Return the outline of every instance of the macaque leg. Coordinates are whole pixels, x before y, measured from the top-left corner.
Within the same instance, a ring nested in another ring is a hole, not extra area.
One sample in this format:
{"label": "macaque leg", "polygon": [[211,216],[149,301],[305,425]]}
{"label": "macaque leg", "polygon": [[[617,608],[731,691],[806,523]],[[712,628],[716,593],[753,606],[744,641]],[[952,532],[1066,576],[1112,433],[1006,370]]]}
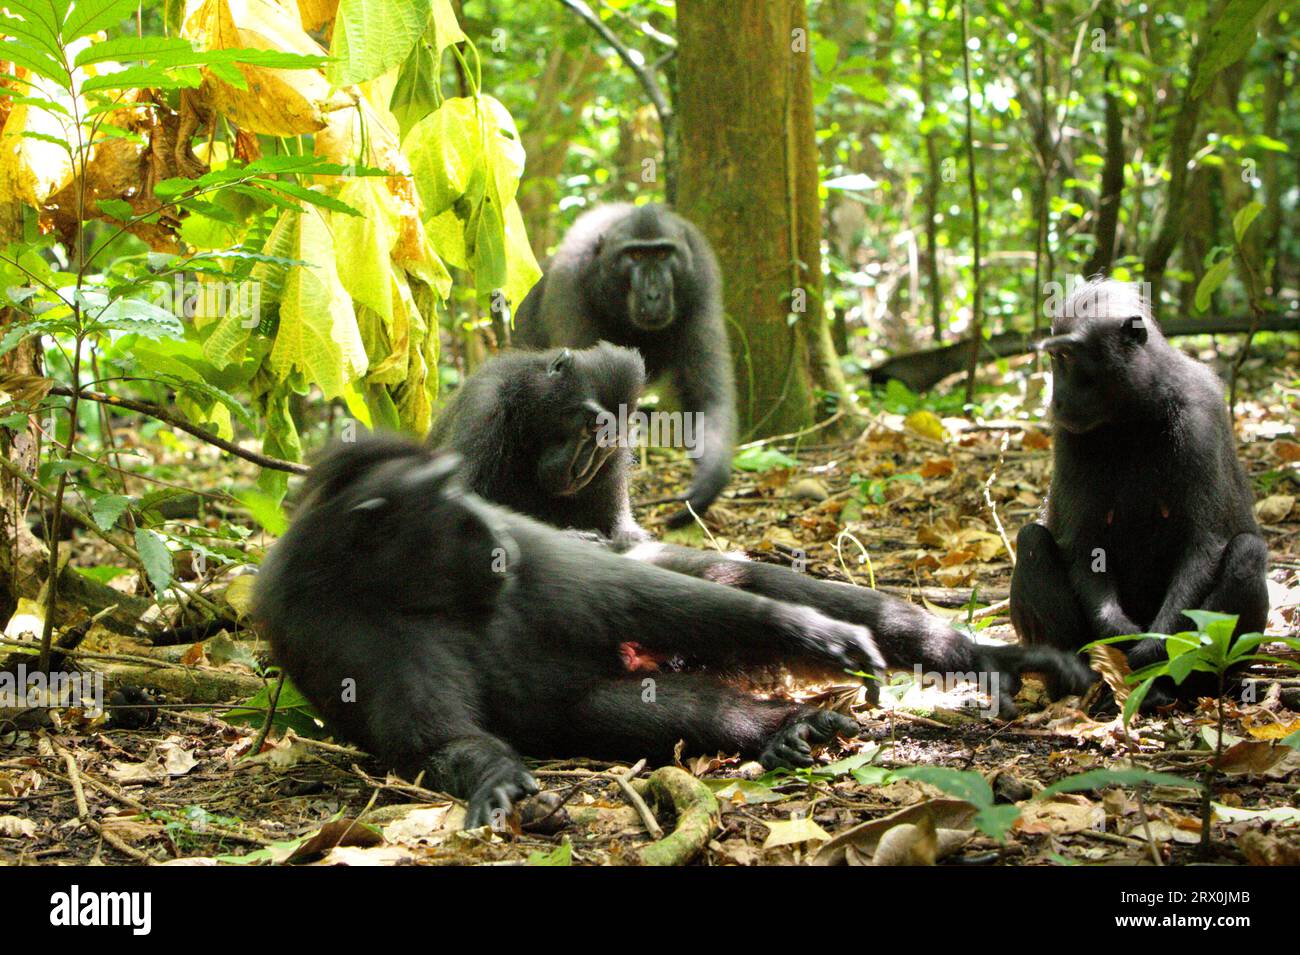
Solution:
{"label": "macaque leg", "polygon": [[1212,589],[1201,603],[1202,609],[1239,616],[1236,634],[1260,632],[1266,627],[1269,608],[1269,599],[1266,576],[1268,553],[1266,542],[1259,535],[1244,533],[1233,538],[1225,549]]}
{"label": "macaque leg", "polygon": [[702,674],[656,673],[641,679],[622,679],[598,685],[575,704],[571,722],[591,753],[630,758],[641,756],[654,759],[671,758],[677,741],[685,740],[687,752],[695,754],[738,753],[763,760],[764,766],[811,764],[810,744],[826,743],[835,735],[856,736],[858,724],[846,716],[795,704],[755,699]]}
{"label": "macaque leg", "polygon": [[1095,638],[1084,610],[1070,582],[1068,568],[1050,531],[1040,523],[1029,523],[1017,535],[1017,558],[1011,585],[1010,608],[1013,625],[1022,642],[1029,644],[1045,644],[1065,650],[1076,650]]}

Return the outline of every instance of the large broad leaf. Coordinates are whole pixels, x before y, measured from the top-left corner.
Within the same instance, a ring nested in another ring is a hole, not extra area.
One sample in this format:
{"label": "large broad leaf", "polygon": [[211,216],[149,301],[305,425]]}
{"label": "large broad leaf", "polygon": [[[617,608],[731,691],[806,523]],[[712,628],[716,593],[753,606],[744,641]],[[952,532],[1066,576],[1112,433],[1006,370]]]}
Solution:
{"label": "large broad leaf", "polygon": [[251,336],[260,329],[270,330],[272,316],[276,313],[290,269],[299,248],[299,224],[302,217],[298,211],[292,210],[282,214],[268,236],[261,252],[262,258],[252,271],[251,280],[258,292],[258,315],[244,315],[235,310],[229,311],[211,331],[203,346],[204,357],[219,369],[242,360]]}
{"label": "large broad leaf", "polygon": [[1065,778],[1048,787],[1034,797],[1037,800],[1047,800],[1061,793],[1089,791],[1116,785],[1126,787],[1146,785],[1194,789],[1202,788],[1200,783],[1177,775],[1137,769],[1113,770],[1104,770],[1091,771]]}
{"label": "large broad leaf", "polygon": [[1271,5],[1271,0],[1227,0],[1222,5],[1204,40],[1206,47],[1194,80],[1191,95],[1198,98],[1207,90],[1215,77],[1220,71],[1240,60],[1255,42],[1262,13]]}
{"label": "large broad leaf", "polygon": [[391,251],[396,241],[397,217],[386,182],[374,179],[358,179],[345,182],[339,194],[339,199],[360,211],[360,216],[334,215],[330,216],[337,254],[343,258],[338,263],[339,276],[344,287],[355,301],[366,305],[382,318],[386,327],[391,327],[393,318]]}
{"label": "large broad leaf", "polygon": [[486,184],[483,144],[475,102],[468,98],[451,98],[415,125],[403,140],[403,150],[410,162],[413,176],[423,205],[423,215],[427,221],[451,209],[462,200],[468,200],[468,205],[476,207],[482,200]]}
{"label": "large broad leaf", "polygon": [[334,23],[331,52],[334,59],[326,73],[336,86],[345,86],[370,80],[401,64],[425,30],[430,18],[430,0],[405,0],[395,3],[390,0],[340,0]]}
{"label": "large broad leaf", "polygon": [[165,591],[171,584],[173,573],[173,563],[171,553],[162,538],[154,532],[145,528],[138,528],[135,533],[136,547],[149,579],[155,590],[159,592]]}
{"label": "large broad leaf", "polygon": [[1211,298],[1228,276],[1232,265],[1232,254],[1224,256],[1206,271],[1196,289],[1194,304],[1198,312],[1204,312],[1209,306]]}
{"label": "large broad leaf", "polygon": [[[303,451],[300,439],[290,411],[289,396],[290,392],[287,386],[278,383],[264,398],[263,416],[266,423],[266,430],[263,441],[263,453],[285,460],[296,461],[301,460]],[[258,487],[277,502],[283,499],[288,487],[288,473],[280,470],[263,469],[258,480]]]}
{"label": "large broad leaf", "polygon": [[389,102],[389,108],[399,123],[399,133],[405,136],[414,125],[437,107],[437,74],[439,62],[428,43],[421,41],[414,45],[398,73]]}
{"label": "large broad leaf", "polygon": [[505,224],[505,250],[507,270],[506,295],[513,308],[517,306],[541,277],[542,271],[536,260],[529,242],[523,217],[516,201],[511,201],[506,209]]}
{"label": "large broad leaf", "polygon": [[313,263],[313,268],[294,268],[289,271],[280,303],[280,321],[270,358],[270,369],[280,380],[287,380],[298,373],[305,382],[319,386],[326,399],[341,396],[347,383],[363,375],[367,367],[367,358],[350,299],[337,274],[333,237],[323,215],[314,208],[303,212],[299,221],[298,250],[295,257]]}
{"label": "large broad leaf", "polygon": [[448,45],[461,42],[467,39],[460,27],[451,4],[450,0],[432,0],[430,5],[432,16],[433,41],[436,54],[439,58]]}
{"label": "large broad leaf", "polygon": [[108,493],[95,497],[91,510],[91,515],[97,526],[104,531],[108,531],[112,529],[116,522],[133,501],[130,497]]}

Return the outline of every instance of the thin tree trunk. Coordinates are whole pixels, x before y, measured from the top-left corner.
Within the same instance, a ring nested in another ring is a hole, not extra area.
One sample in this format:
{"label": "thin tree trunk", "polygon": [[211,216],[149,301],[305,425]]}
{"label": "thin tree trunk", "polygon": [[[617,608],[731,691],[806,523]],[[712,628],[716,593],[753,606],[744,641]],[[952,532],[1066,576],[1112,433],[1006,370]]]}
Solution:
{"label": "thin tree trunk", "polygon": [[944,329],[942,291],[938,262],[938,232],[937,211],[938,193],[941,174],[937,136],[933,126],[929,56],[931,34],[928,28],[922,30],[920,42],[920,96],[923,108],[922,121],[926,126],[924,136],[927,161],[927,176],[924,194],[926,249],[926,270],[933,336],[936,344],[942,342]]}
{"label": "thin tree trunk", "polygon": [[968,40],[967,1],[961,0],[961,27],[963,74],[966,95],[965,102],[965,150],[967,159],[968,181],[971,209],[972,239],[972,272],[973,282],[970,354],[965,387],[965,401],[967,405],[973,404],[983,325],[981,259],[981,237],[979,197],[973,140],[973,94],[970,69]]}
{"label": "thin tree trunk", "polygon": [[[1261,155],[1260,174],[1265,208],[1255,229],[1248,233],[1247,248],[1251,250],[1260,267],[1266,294],[1276,295],[1281,287],[1280,263],[1281,259],[1282,210],[1280,180],[1281,155],[1273,150],[1266,150]],[[1280,41],[1282,31],[1279,17],[1273,16],[1266,34],[1274,47],[1265,72],[1262,126],[1263,134],[1273,139],[1279,139],[1281,109],[1286,90],[1288,52]]]}
{"label": "thin tree trunk", "polygon": [[1094,249],[1084,268],[1085,275],[1109,272],[1116,252],[1116,237],[1125,178],[1125,164],[1126,158],[1123,122],[1118,96],[1114,92],[1116,65],[1113,57],[1117,40],[1116,32],[1115,9],[1112,0],[1105,0],[1100,9],[1100,21],[1106,37],[1108,59],[1103,73],[1105,132],[1105,153],[1094,233]]}
{"label": "thin tree trunk", "polygon": [[1181,239],[1187,189],[1189,160],[1194,150],[1201,98],[1193,95],[1204,50],[1204,38],[1200,38],[1190,54],[1186,81],[1169,137],[1168,164],[1169,177],[1162,218],[1144,260],[1144,277],[1150,288],[1150,301],[1153,312],[1159,317],[1164,275],[1169,259]]}
{"label": "thin tree trunk", "polygon": [[816,157],[812,151],[810,91],[791,88],[808,82],[808,67],[790,61],[811,56],[811,36],[794,32],[802,21],[802,0],[749,0],[745,3],[719,4],[703,0],[681,0],[678,5],[677,103],[680,141],[679,211],[702,229],[716,249],[724,278],[724,299],[733,341],[741,432],[756,437],[796,431],[813,423],[813,381],[836,364],[822,310],[819,251],[820,217],[815,197]]}
{"label": "thin tree trunk", "polygon": [[[811,53],[790,56],[788,131],[794,183],[790,212],[794,220],[793,277],[794,287],[807,290],[807,309],[795,325],[806,346],[812,386],[846,408],[849,393],[832,337],[823,295],[821,245],[823,226],[820,202],[820,177],[812,92]],[[792,31],[809,34],[805,0],[787,0]],[[814,416],[820,419],[838,408],[814,408]]]}

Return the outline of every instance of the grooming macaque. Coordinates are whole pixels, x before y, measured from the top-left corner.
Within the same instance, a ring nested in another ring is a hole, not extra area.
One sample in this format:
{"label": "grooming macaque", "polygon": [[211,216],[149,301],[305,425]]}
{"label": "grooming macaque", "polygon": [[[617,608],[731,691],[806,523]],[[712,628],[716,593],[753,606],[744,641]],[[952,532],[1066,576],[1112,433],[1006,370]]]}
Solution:
{"label": "grooming macaque", "polygon": [[[812,745],[858,732],[854,719],[808,706],[755,698],[721,682],[720,675],[785,660],[829,670],[875,673],[885,663],[868,629],[835,620],[807,607],[789,605],[631,560],[484,501],[459,486],[460,458],[391,438],[373,438],[333,448],[309,474],[304,501],[289,530],[272,548],[258,575],[254,615],[264,625],[277,660],[332,727],[403,773],[426,771],[428,784],[468,799],[467,826],[478,826],[538,787],[518,755],[669,759],[679,739],[694,753],[742,752],[770,767],[809,765]],[[679,672],[653,672],[660,660],[676,660]]]}
{"label": "grooming macaque", "polygon": [[[619,408],[635,409],[644,384],[644,363],[635,351],[602,343],[584,350],[554,349],[543,352],[507,352],[488,360],[466,380],[435,423],[428,439],[432,446],[455,449],[464,459],[462,481],[483,498],[556,526],[592,530],[612,539],[643,539],[647,536],[632,518],[628,493],[628,438],[608,425],[619,420]],[[611,456],[623,459],[609,467]]]}
{"label": "grooming macaque", "polygon": [[[703,513],[729,481],[735,422],[733,373],[721,302],[721,281],[715,257],[705,238],[693,225],[661,206],[616,204],[597,207],[579,218],[562,241],[545,274],[520,305],[515,318],[515,343],[530,348],[561,346],[583,349],[603,340],[639,350],[650,380],[669,376],[683,413],[699,413],[701,420],[690,451],[697,464],[693,482],[685,497],[697,514]],[[669,526],[681,526],[693,520],[688,510],[670,517]]]}
{"label": "grooming macaque", "polygon": [[[1238,457],[1221,382],[1209,369],[1169,345],[1135,286],[1096,280],[1071,293],[1041,348],[1052,356],[1054,437],[1053,475],[1043,518],[1019,531],[1010,614],[1023,641],[1073,650],[1099,638],[1150,632],[1168,634],[1195,628],[1183,610],[1204,609],[1239,615],[1238,632],[1262,631],[1269,611],[1266,578],[1267,548],[1254,518],[1252,492]],[[1164,659],[1163,641],[1148,639],[1132,645],[1128,657],[1134,669]]]}
{"label": "grooming macaque", "polygon": [[[1076,693],[1092,680],[1083,662],[1052,650],[976,644],[934,616],[905,601],[870,589],[818,579],[785,567],[752,562],[711,551],[650,542],[632,519],[628,498],[630,453],[619,449],[599,458],[595,474],[583,464],[584,486],[575,493],[568,491],[571,482],[548,480],[547,461],[588,460],[573,450],[588,429],[580,409],[608,408],[611,393],[633,408],[639,397],[636,353],[605,344],[584,351],[513,353],[489,361],[470,377],[434,426],[432,442],[463,455],[462,478],[477,495],[560,527],[591,531],[614,539],[613,546],[633,559],[775,599],[811,607],[831,617],[870,628],[888,665],[951,674],[998,673],[999,712],[1012,715],[1021,673],[1033,671],[1047,674],[1057,692]],[[550,373],[559,361],[560,373]]]}

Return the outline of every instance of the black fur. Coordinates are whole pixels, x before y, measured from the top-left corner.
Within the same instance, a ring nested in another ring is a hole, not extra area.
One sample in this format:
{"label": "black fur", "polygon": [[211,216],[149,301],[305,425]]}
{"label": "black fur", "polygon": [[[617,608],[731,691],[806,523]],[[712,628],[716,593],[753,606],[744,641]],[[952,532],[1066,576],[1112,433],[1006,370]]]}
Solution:
{"label": "black fur", "polygon": [[[820,580],[784,567],[750,562],[704,550],[645,542],[648,536],[632,521],[627,495],[630,454],[611,454],[581,493],[557,495],[538,477],[542,462],[558,454],[566,460],[571,457],[569,432],[547,420],[552,411],[598,399],[605,405],[611,389],[632,408],[640,395],[632,390],[636,353],[605,344],[572,354],[572,374],[558,379],[545,374],[557,352],[513,353],[486,363],[468,381],[434,426],[432,443],[457,451],[465,458],[462,475],[467,486],[478,495],[560,527],[591,531],[614,539],[615,547],[630,557],[697,578],[714,581],[774,599],[812,607],[829,616],[872,629],[888,665],[951,674],[997,673],[1000,711],[1012,715],[1021,672],[1045,672],[1060,693],[1076,693],[1092,679],[1087,667],[1079,660],[1052,651],[1032,652],[1022,647],[1000,647],[975,644],[942,621],[908,602],[864,588]],[[600,375],[608,375],[617,386],[600,387]],[[564,397],[538,399],[537,391]]]}
{"label": "black fur", "polygon": [[[729,481],[735,422],[733,371],[723,315],[719,268],[706,239],[693,225],[660,205],[603,205],[581,216],[562,241],[541,281],[530,291],[516,313],[515,343],[538,349],[555,346],[585,348],[602,340],[637,349],[643,357],[649,379],[670,376],[683,412],[701,412],[703,421],[696,448],[696,473],[686,498],[697,513],[703,513]],[[688,510],[670,517],[669,526],[680,526],[692,521]]]}
{"label": "black fur", "polygon": [[[680,739],[694,752],[740,751],[769,765],[810,763],[809,742],[857,732],[855,721],[804,706],[754,699],[709,674],[786,660],[872,672],[884,664],[869,631],[816,613],[629,560],[479,499],[459,488],[457,455],[435,453],[390,437],[335,447],[310,474],[306,505],[265,560],[257,581],[255,612],[268,634],[276,658],[330,725],[402,772],[428,771],[430,784],[469,800],[468,826],[479,825],[537,787],[518,755],[668,759]],[[683,661],[683,672],[628,672],[629,648]]]}
{"label": "black fur", "polygon": [[[1074,650],[1094,639],[1145,632],[1170,634],[1194,627],[1182,611],[1200,608],[1239,615],[1238,632],[1262,631],[1269,611],[1266,578],[1267,548],[1254,517],[1252,492],[1238,457],[1221,381],[1207,368],[1169,345],[1135,287],[1112,281],[1093,281],[1072,293],[1043,348],[1053,355],[1054,470],[1042,523],[1027,524],[1019,534],[1011,597],[1012,622],[1024,641]],[[1136,668],[1165,658],[1162,641],[1147,639],[1129,649],[1130,663]]]}
{"label": "black fur", "polygon": [[646,536],[632,518],[628,492],[628,469],[632,452],[626,445],[605,439],[600,422],[618,414],[618,408],[635,409],[644,384],[644,363],[635,351],[603,343],[584,350],[553,349],[541,352],[507,352],[487,361],[466,381],[436,421],[429,437],[432,446],[453,449],[464,458],[462,477],[467,486],[486,499],[557,526],[592,530],[614,539],[640,539]]}

